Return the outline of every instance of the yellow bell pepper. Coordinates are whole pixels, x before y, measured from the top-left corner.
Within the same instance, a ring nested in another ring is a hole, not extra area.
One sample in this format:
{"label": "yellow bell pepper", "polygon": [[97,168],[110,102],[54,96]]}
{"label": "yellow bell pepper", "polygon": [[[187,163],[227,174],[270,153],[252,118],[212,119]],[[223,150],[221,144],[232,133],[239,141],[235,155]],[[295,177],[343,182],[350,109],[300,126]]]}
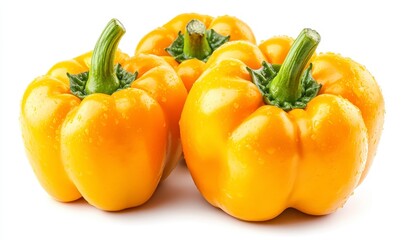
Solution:
{"label": "yellow bell pepper", "polygon": [[205,62],[215,50],[227,41],[244,40],[255,44],[255,37],[249,26],[238,18],[226,15],[214,18],[207,15],[192,13],[186,13],[178,15],[162,26],[148,33],[141,39],[136,48],[136,54],[146,53],[161,56],[174,67],[189,91],[194,82],[200,76],[204,69]]}
{"label": "yellow bell pepper", "polygon": [[384,116],[384,100],[375,79],[363,66],[352,60],[333,53],[313,54],[320,40],[320,35],[313,30],[305,29],[294,42],[288,37],[277,37],[263,42],[259,47],[247,42],[238,41],[226,43],[216,50],[206,64],[207,68],[190,91],[183,110],[180,125],[185,160],[194,181],[204,198],[212,205],[239,219],[253,221],[262,221],[274,218],[287,208],[291,207],[312,215],[330,214],[343,205],[366,174],[374,157],[381,133]]}
{"label": "yellow bell pepper", "polygon": [[114,19],[110,21],[98,41],[93,52],[82,55],[72,60],[61,62],[53,66],[46,75],[37,78],[26,88],[21,105],[21,127],[28,158],[40,183],[51,196],[59,201],[68,202],[83,197],[92,205],[103,210],[115,211],[143,204],[151,197],[161,179],[169,174],[180,158],[182,153],[178,123],[187,92],[183,84],[171,66],[161,58],[156,56],[141,54],[131,58],[117,50],[118,43],[125,31],[121,23]]}

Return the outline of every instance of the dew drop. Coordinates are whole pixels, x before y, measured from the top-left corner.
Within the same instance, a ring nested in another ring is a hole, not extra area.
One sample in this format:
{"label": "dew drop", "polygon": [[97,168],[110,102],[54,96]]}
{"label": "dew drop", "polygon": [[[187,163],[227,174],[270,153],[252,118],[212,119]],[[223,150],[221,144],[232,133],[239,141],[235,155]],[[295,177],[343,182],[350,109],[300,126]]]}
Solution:
{"label": "dew drop", "polygon": [[275,153],[276,149],[274,148],[268,148],[266,151],[267,153],[271,155]]}
{"label": "dew drop", "polygon": [[239,108],[239,103],[235,102],[234,101],[233,106],[236,110],[237,109]]}
{"label": "dew drop", "polygon": [[104,140],[102,136],[100,136],[102,135],[98,136],[97,144],[98,146],[102,145],[103,141]]}

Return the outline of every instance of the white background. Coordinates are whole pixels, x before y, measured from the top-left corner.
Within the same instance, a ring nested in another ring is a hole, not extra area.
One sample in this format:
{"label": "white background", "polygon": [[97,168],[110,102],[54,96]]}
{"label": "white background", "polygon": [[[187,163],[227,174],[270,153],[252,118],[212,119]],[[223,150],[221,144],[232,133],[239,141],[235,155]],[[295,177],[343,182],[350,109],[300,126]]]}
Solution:
{"label": "white background", "polygon": [[[0,239],[87,239],[150,239],[164,237],[186,239],[209,239],[214,237],[242,239],[347,239],[365,237],[376,239],[382,236],[388,239],[415,239],[414,227],[415,139],[414,97],[415,87],[414,67],[415,63],[414,7],[411,1],[303,1],[203,1],[191,0],[157,1],[124,1],[120,0],[104,1],[38,1],[2,0],[0,4],[1,29],[0,38],[0,158],[1,162],[0,225]],[[215,16],[227,14],[236,16],[248,23],[256,34],[258,42],[274,35],[287,35],[295,37],[303,27],[315,28],[323,37],[318,51],[333,51],[352,58],[366,66],[376,78],[383,91],[386,104],[386,118],[383,134],[373,166],[365,182],[359,186],[344,207],[333,214],[322,217],[312,217],[293,210],[288,210],[274,220],[262,223],[250,223],[237,220],[214,208],[205,202],[198,192],[184,166],[180,165],[160,187],[148,203],[140,207],[117,213],[110,213],[97,210],[82,200],[73,203],[65,204],[52,200],[39,185],[25,156],[19,125],[19,106],[24,89],[35,77],[43,74],[56,62],[72,58],[92,49],[102,29],[111,18],[116,17],[123,23],[127,31],[120,44],[120,49],[132,55],[141,36],[182,12],[198,12]]]}

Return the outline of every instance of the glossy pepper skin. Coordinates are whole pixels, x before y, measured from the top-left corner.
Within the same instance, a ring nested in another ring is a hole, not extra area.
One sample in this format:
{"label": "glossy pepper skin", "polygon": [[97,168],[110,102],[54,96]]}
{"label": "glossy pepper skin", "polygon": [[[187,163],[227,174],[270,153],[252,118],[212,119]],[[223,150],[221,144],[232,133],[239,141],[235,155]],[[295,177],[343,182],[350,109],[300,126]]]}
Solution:
{"label": "glossy pepper skin", "polygon": [[[37,78],[26,88],[21,105],[21,127],[28,158],[39,181],[46,191],[58,201],[67,202],[83,197],[92,205],[103,210],[115,211],[143,204],[151,197],[161,179],[168,175],[182,155],[178,121],[187,93],[183,84],[171,66],[160,57],[142,54],[132,57],[116,50],[119,41],[115,41],[109,54],[113,56],[107,65],[113,70],[113,63],[119,63],[127,72],[138,73],[131,85],[108,94],[98,92],[88,94],[85,98],[81,99],[73,94],[67,73],[77,74],[89,71],[89,76],[93,75],[94,53],[87,53],[68,61],[59,62],[51,68],[46,75]],[[108,26],[112,25],[121,36],[124,32],[122,26],[117,20],[112,20]],[[96,54],[98,59],[103,55]]]}
{"label": "glossy pepper skin", "polygon": [[[203,59],[199,59],[195,56],[191,56],[186,60],[178,62],[170,54],[167,50],[178,37],[179,32],[186,33],[188,24],[192,21],[196,20],[205,26],[207,30],[212,29],[222,36],[229,36],[229,41],[242,40],[250,42],[254,44],[256,43],[255,37],[252,31],[248,25],[239,19],[235,17],[225,15],[214,18],[208,15],[204,15],[195,13],[186,13],[178,15],[162,26],[148,33],[141,39],[136,48],[136,54],[144,53],[149,54],[153,54],[164,57],[175,69],[189,91],[195,80],[200,76],[204,69],[205,62]],[[205,57],[209,57],[213,50],[210,50]],[[196,47],[198,49],[204,47]],[[189,55],[193,55],[191,52]]]}
{"label": "glossy pepper skin", "polygon": [[293,43],[293,39],[286,37],[275,37],[261,43],[258,47],[250,43],[237,41],[225,44],[215,51],[207,63],[207,69],[194,85],[189,94],[182,113],[180,124],[185,160],[194,181],[204,198],[212,205],[239,219],[251,221],[262,221],[274,218],[287,208],[292,207],[311,215],[323,215],[331,213],[343,205],[366,175],[375,154],[382,130],[384,115],[384,100],[375,79],[363,66],[352,60],[333,53],[311,54],[303,62],[304,67],[310,60],[312,64],[311,76],[322,86],[317,95],[309,101],[304,109],[283,110],[277,106],[266,104],[263,96],[257,85],[253,83],[252,76],[247,68],[259,69],[263,61],[282,65]]}

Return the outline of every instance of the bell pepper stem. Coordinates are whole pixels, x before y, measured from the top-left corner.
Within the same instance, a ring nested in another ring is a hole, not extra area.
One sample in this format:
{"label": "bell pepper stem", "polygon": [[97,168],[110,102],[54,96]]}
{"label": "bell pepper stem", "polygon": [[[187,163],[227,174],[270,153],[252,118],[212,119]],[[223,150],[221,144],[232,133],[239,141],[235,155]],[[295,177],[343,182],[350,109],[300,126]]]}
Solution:
{"label": "bell pepper stem", "polygon": [[299,35],[294,42],[286,58],[283,63],[279,72],[271,81],[269,86],[270,94],[273,98],[281,102],[294,102],[300,98],[302,93],[301,78],[304,70],[310,59],[314,53],[320,41],[320,35],[314,30],[305,28]]}
{"label": "bell pepper stem", "polygon": [[206,27],[201,21],[194,19],[189,22],[186,26],[186,30],[184,36],[184,45],[183,52],[186,57],[191,58],[196,58],[202,60],[209,56],[213,51],[208,42],[206,32]]}
{"label": "bell pepper stem", "polygon": [[104,93],[110,95],[118,89],[120,85],[120,82],[116,75],[114,68],[114,62],[115,54],[117,50],[119,42],[121,38],[124,34],[125,30],[122,24],[116,19],[112,19],[107,25],[98,40],[93,51],[88,79],[85,87],[85,91],[87,94],[98,93]]}

